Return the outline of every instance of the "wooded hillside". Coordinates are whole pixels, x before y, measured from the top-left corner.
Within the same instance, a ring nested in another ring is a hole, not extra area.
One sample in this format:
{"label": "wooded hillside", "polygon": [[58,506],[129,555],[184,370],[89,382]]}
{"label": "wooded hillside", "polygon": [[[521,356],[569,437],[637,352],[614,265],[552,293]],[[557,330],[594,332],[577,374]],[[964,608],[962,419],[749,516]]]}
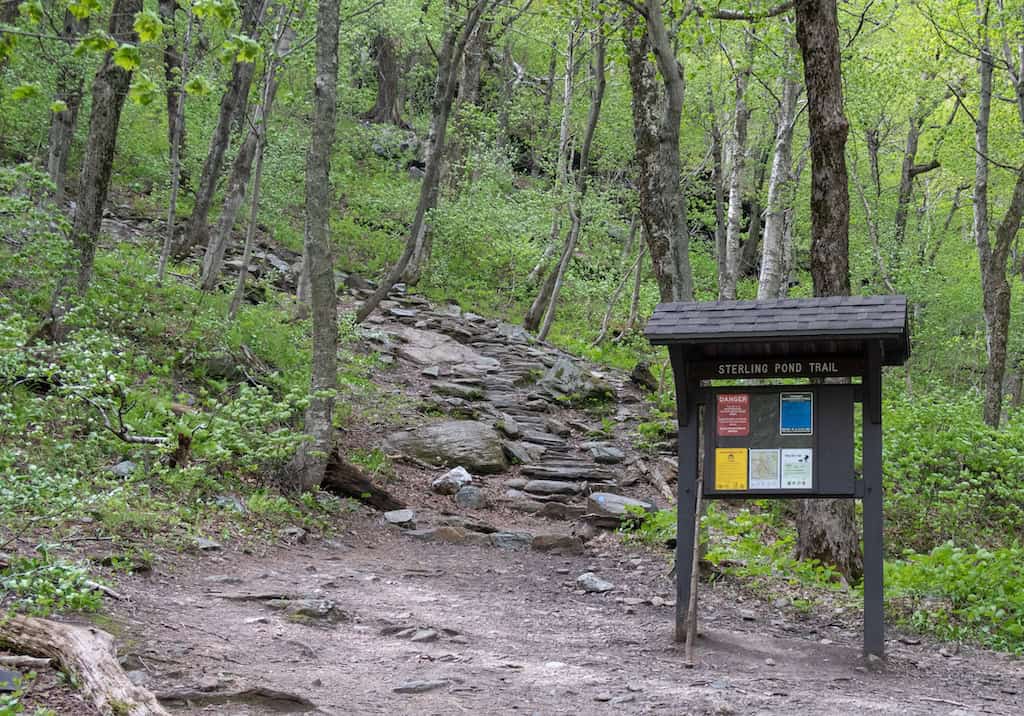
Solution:
{"label": "wooded hillside", "polygon": [[[643,340],[643,324],[658,302],[875,294],[907,295],[913,348],[906,367],[887,370],[884,385],[887,576],[892,620],[932,634],[1019,653],[1024,647],[1024,580],[1018,567],[1024,523],[1024,343],[1019,329],[1024,203],[1024,5],[1019,0],[715,2],[541,0],[0,0],[0,553],[1,601],[8,607],[40,613],[98,606],[77,553],[44,548],[78,536],[81,524],[118,546],[114,570],[149,561],[155,545],[190,544],[200,535],[251,540],[291,524],[327,533],[345,519],[346,499],[408,481],[382,432],[464,408],[425,406],[405,390],[386,334],[394,321],[424,329],[395,295],[494,321],[509,341],[513,323],[537,340],[609,370],[632,371],[646,393],[635,429],[602,399],[587,404],[594,431],[626,442],[650,461],[672,455],[676,422],[668,358]],[[854,501],[712,509],[710,558],[736,578],[760,585],[759,562],[794,571],[805,584],[858,586],[862,571]],[[675,535],[668,499],[636,528],[636,538],[657,544]],[[673,494],[660,475],[651,489]]]}

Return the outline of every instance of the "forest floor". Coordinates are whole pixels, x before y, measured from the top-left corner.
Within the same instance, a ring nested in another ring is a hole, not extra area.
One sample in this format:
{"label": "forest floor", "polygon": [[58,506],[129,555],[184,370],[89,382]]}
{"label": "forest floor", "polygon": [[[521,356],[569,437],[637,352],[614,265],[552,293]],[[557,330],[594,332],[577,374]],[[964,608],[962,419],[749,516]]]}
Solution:
{"label": "forest floor", "polygon": [[[134,677],[162,696],[174,713],[264,714],[283,713],[371,714],[531,713],[784,714],[1018,714],[1024,712],[1024,664],[998,654],[963,647],[957,654],[928,641],[907,645],[890,634],[886,664],[871,666],[861,656],[859,617],[773,607],[725,580],[704,586],[695,667],[687,669],[682,646],[672,640],[671,584],[664,555],[623,544],[611,534],[591,542],[586,555],[560,556],[487,547],[420,542],[364,514],[340,539],[275,548],[262,555],[220,554],[169,562],[148,577],[135,577],[119,586],[131,600],[118,603],[105,626],[116,633]],[[271,597],[326,601],[330,616],[305,622],[268,607]],[[605,594],[584,593],[574,581],[582,572],[593,572],[616,586]]]}
{"label": "forest floor", "polygon": [[[795,603],[727,576],[702,584],[696,663],[688,666],[682,646],[673,641],[674,583],[666,550],[624,541],[621,535],[586,523],[591,493],[621,494],[666,507],[673,464],[671,447],[635,446],[638,425],[650,410],[641,389],[620,371],[599,369],[527,336],[518,327],[398,294],[375,315],[363,335],[367,348],[388,357],[376,379],[380,401],[402,405],[390,429],[414,429],[441,416],[503,425],[502,449],[526,456],[501,474],[473,479],[486,504],[472,509],[430,489],[444,469],[394,455],[384,486],[415,513],[415,525],[396,526],[365,506],[341,515],[333,534],[309,534],[296,526],[245,544],[207,542],[187,553],[153,546],[152,568],[140,573],[106,575],[121,599],[105,601],[106,612],[90,621],[115,635],[122,664],[132,680],[155,692],[171,713],[239,716],[287,713],[358,714],[684,714],[1024,714],[1024,663],[1006,655],[889,632],[884,663],[865,661],[861,654],[861,615],[847,597]],[[595,381],[615,394],[598,412],[546,392],[538,376],[573,362],[576,381]],[[48,671],[36,680],[26,704],[47,704],[63,716],[95,713]],[[345,448],[381,449],[382,427],[351,425],[341,437]],[[588,572],[609,584],[589,592],[576,580]]]}
{"label": "forest floor", "polygon": [[[617,532],[581,529],[579,496],[570,496],[551,513],[530,513],[531,496],[504,486],[521,485],[530,465],[480,480],[489,506],[467,511],[428,488],[440,471],[398,460],[387,488],[416,511],[417,530],[388,525],[380,515],[363,507],[348,516],[342,532],[328,539],[296,534],[262,551],[228,545],[218,550],[162,556],[153,572],[127,577],[116,586],[128,599],[114,603],[105,626],[117,635],[126,667],[176,713],[477,714],[531,713],[858,714],[1018,714],[1024,712],[1024,663],[1001,654],[898,635],[890,627],[885,664],[865,662],[861,654],[861,612],[823,599],[803,610],[727,577],[702,585],[696,664],[688,669],[682,646],[673,641],[674,584],[666,551],[625,542]],[[529,374],[566,356],[557,350],[469,316],[447,317],[446,311],[413,301],[389,309],[373,323],[376,331],[405,333],[434,327],[462,338],[460,345],[501,363],[503,370],[461,380],[484,390],[484,398],[456,402],[410,357],[422,334],[394,350],[395,364],[380,378],[383,387],[485,418],[489,405],[521,422],[524,442],[534,438],[548,447],[537,463],[557,472],[587,467],[613,484],[587,483],[585,490],[608,489],[664,503],[648,479],[657,459],[639,454],[629,438],[645,409],[634,384],[615,370],[600,374],[617,392],[603,438],[627,454],[625,462],[609,469],[590,463],[582,446],[593,429],[594,414],[557,404],[545,406],[530,386],[509,385],[510,373]],[[493,546],[480,531],[568,537],[563,555],[528,548],[530,543]],[[595,594],[580,588],[576,578],[589,571],[614,587]],[[352,430],[345,440],[378,445],[381,437]],[[454,524],[458,526],[446,539],[424,526]],[[569,434],[555,435],[566,424],[574,426]]]}

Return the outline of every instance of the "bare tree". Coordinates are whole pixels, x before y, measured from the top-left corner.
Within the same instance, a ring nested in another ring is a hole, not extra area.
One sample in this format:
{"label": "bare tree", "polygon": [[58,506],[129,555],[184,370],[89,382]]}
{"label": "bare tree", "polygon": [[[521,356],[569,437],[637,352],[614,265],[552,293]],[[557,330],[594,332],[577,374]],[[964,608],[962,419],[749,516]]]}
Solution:
{"label": "bare tree", "polygon": [[[236,59],[232,65],[231,77],[222,95],[217,122],[211,137],[209,149],[195,194],[195,199],[184,239],[174,252],[178,256],[185,256],[195,246],[205,244],[209,236],[208,218],[230,140],[232,125],[245,106],[255,68],[254,63]],[[255,38],[270,0],[248,0],[243,9],[241,29],[243,33]]]}
{"label": "bare tree", "polygon": [[[808,118],[812,164],[811,197],[812,240],[811,245],[811,270],[816,296],[850,295],[848,238],[849,220],[848,179],[845,160],[845,146],[848,130],[843,104],[836,0],[797,0],[794,5],[796,13],[796,35],[804,61],[804,78],[808,96]],[[855,519],[854,503],[847,499],[800,500],[797,522],[798,533],[797,556],[802,559],[814,558],[835,566],[848,580],[855,581],[863,574],[863,565]]]}
{"label": "bare tree", "polygon": [[[55,204],[62,205],[65,189],[67,162],[74,136],[83,95],[85,75],[80,65],[73,57],[60,63],[58,70],[56,101],[63,103],[63,107],[52,113],[49,131],[49,142],[47,162],[47,172],[56,189],[54,198]],[[60,35],[70,50],[87,30],[89,23],[88,18],[79,19],[69,11],[65,11],[63,26]]]}
{"label": "bare tree", "polygon": [[[113,50],[107,50],[92,84],[92,101],[88,136],[83,156],[72,236],[79,255],[77,293],[83,297],[91,283],[96,246],[109,187],[120,117],[130,84],[132,73],[115,64]],[[133,28],[135,15],[142,9],[142,0],[114,0],[107,32],[118,42],[137,42],[137,36]],[[55,314],[59,315],[63,310],[55,305]]]}
{"label": "bare tree", "polygon": [[298,474],[297,487],[308,491],[323,481],[328,459],[333,449],[333,409],[337,384],[337,351],[338,347],[337,302],[329,228],[329,216],[331,203],[330,163],[335,137],[340,16],[340,0],[320,0],[317,11],[313,121],[306,161],[306,180],[304,253],[309,284],[313,331],[313,342],[310,402],[305,415],[305,432],[312,438],[299,449],[294,463]]}
{"label": "bare tree", "polygon": [[[1013,194],[1003,218],[996,229],[994,242],[990,239],[989,180],[989,129],[993,92],[993,73],[996,59],[991,48],[988,5],[979,3],[979,18],[982,35],[978,58],[979,86],[979,104],[975,118],[974,235],[979,259],[986,335],[987,363],[983,379],[985,392],[983,415],[987,425],[998,428],[1001,418],[1011,310],[1011,289],[1007,275],[1007,264],[1010,250],[1020,228],[1024,205],[1024,168],[1018,170]],[[1020,123],[1024,131],[1024,39],[1019,39],[1015,57],[1008,45],[1004,49],[1005,61],[1013,82]]]}
{"label": "bare tree", "polygon": [[745,63],[739,67],[734,67],[735,103],[733,124],[726,143],[726,151],[729,168],[728,177],[728,204],[725,247],[726,254],[723,266],[725,271],[719,278],[720,284],[719,295],[721,299],[732,300],[736,299],[736,285],[740,268],[741,228],[743,201],[743,182],[747,151],[747,138],[750,113],[746,100],[746,93],[753,67],[754,37],[749,33],[746,37]]}
{"label": "bare tree", "polygon": [[204,257],[200,287],[207,292],[215,288],[222,268],[224,256],[231,238],[231,234],[241,209],[252,174],[252,168],[270,116],[278,85],[278,75],[295,33],[290,26],[293,19],[293,10],[279,6],[279,17],[265,71],[260,100],[250,120],[247,134],[235,157],[225,194],[222,211],[217,223],[216,229],[208,244]]}
{"label": "bare tree", "polygon": [[781,97],[776,124],[775,143],[769,182],[761,267],[759,276],[758,299],[777,298],[784,279],[784,240],[786,229],[787,210],[792,208],[792,144],[798,99],[801,85],[796,74],[796,60],[794,40],[791,36],[787,41],[784,62]]}
{"label": "bare tree", "polygon": [[[571,26],[566,47],[559,140],[559,147],[556,164],[556,171],[553,191],[559,199],[554,204],[552,210],[552,221],[549,240],[541,259],[530,275],[531,281],[544,274],[550,260],[555,253],[561,233],[563,211],[567,210],[564,198],[570,190],[569,166],[573,147],[571,141],[571,122],[575,77],[577,32],[579,27],[579,18],[575,18]],[[555,288],[557,280],[557,268],[561,263],[560,259],[555,270],[548,272],[524,318],[523,325],[528,330],[538,330]]]}
{"label": "bare tree", "polygon": [[[689,259],[689,240],[685,202],[680,183],[679,133],[684,93],[683,74],[664,23],[660,0],[647,0],[642,7],[642,16],[628,10],[623,25],[631,86],[640,209],[652,264],[663,301],[693,300],[693,282]],[[656,60],[656,66],[649,59],[652,52]]]}
{"label": "bare tree", "polygon": [[363,118],[370,122],[393,125],[404,128],[409,127],[401,116],[400,74],[397,42],[395,38],[383,30],[373,40],[372,51],[376,62],[377,92],[374,106],[364,114]]}
{"label": "bare tree", "polygon": [[[173,108],[173,117],[169,114],[171,183],[164,240],[158,264],[157,282],[162,284],[175,236],[178,198],[181,186],[182,170],[182,153],[185,137],[185,86],[188,76],[189,51],[195,18],[190,5],[188,12],[188,23],[182,48],[179,53],[172,42],[167,44],[164,55],[166,73],[176,81],[176,88],[173,92],[168,87],[167,96],[168,112]],[[173,21],[173,8],[170,15]]]}
{"label": "bare tree", "polygon": [[574,195],[570,199],[569,205],[571,225],[560,260],[555,271],[555,279],[538,337],[542,340],[546,339],[553,321],[560,291],[566,272],[574,254],[583,223],[583,202],[588,188],[589,159],[594,135],[600,114],[606,87],[605,66],[605,43],[603,23],[599,21],[597,27],[590,37],[593,46],[592,67],[594,81],[591,97],[591,102],[581,150]]}
{"label": "bare tree", "polygon": [[[494,0],[474,0],[461,23],[456,20],[454,2],[449,0],[448,9],[450,19],[447,23],[438,57],[438,69],[433,98],[431,129],[425,173],[421,181],[421,188],[416,212],[404,252],[373,294],[362,304],[356,315],[356,321],[360,322],[370,315],[409,268],[413,269],[411,278],[417,278],[430,255],[430,232],[426,214],[436,206],[439,192],[441,167],[444,155],[448,120],[456,91],[457,60],[464,50],[468,37],[482,16],[493,4]],[[409,266],[415,254],[417,263]]]}

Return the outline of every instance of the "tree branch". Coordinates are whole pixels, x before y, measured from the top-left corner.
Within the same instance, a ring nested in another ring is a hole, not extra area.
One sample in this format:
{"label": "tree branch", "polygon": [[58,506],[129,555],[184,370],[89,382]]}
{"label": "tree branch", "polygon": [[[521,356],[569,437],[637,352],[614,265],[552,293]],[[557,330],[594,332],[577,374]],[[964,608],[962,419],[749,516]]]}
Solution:
{"label": "tree branch", "polygon": [[793,8],[794,4],[793,0],[789,0],[776,6],[763,11],[748,12],[736,10],[731,10],[719,8],[710,12],[706,11],[698,5],[694,5],[694,10],[698,15],[712,19],[725,20],[733,20],[753,22],[777,16],[783,14]]}
{"label": "tree branch", "polygon": [[939,161],[934,159],[926,164],[916,164],[911,167],[909,172],[911,179],[921,174],[927,173],[939,168],[941,165]]}

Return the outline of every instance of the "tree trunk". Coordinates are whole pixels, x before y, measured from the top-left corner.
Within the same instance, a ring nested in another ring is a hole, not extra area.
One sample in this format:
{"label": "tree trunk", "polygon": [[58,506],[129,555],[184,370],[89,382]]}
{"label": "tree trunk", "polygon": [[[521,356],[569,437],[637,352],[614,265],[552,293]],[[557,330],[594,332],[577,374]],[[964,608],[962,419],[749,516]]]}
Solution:
{"label": "tree trunk", "polygon": [[636,327],[638,319],[639,305],[642,282],[643,268],[643,264],[647,249],[645,244],[640,250],[635,268],[633,288],[630,305],[629,313],[625,329],[626,334]]}
{"label": "tree trunk", "polygon": [[[56,100],[64,102],[66,109],[52,113],[49,134],[47,165],[47,172],[56,188],[54,202],[59,206],[63,203],[65,189],[67,162],[73,141],[80,107],[83,96],[84,76],[79,64],[74,59],[61,64],[58,69]],[[80,20],[70,11],[65,11],[64,20],[61,36],[69,47],[73,47],[87,30],[89,23],[88,19]]]}
{"label": "tree trunk", "polygon": [[[571,115],[573,91],[574,92],[576,35],[579,24],[579,18],[574,18],[567,42],[565,69],[563,80],[562,107],[559,136],[559,147],[556,164],[556,175],[553,189],[556,199],[552,209],[552,222],[550,231],[549,242],[540,261],[531,273],[535,280],[548,270],[548,262],[555,253],[561,235],[562,215],[566,208],[564,198],[569,190],[569,178],[568,173],[572,151],[571,136]],[[539,329],[557,282],[557,270],[561,263],[561,255],[559,260],[543,280],[536,296],[524,318],[523,325],[527,330],[534,331]]]}
{"label": "tree trunk", "polygon": [[[679,133],[684,89],[683,75],[664,24],[660,2],[647,0],[644,6],[646,20],[642,29],[638,30],[639,16],[629,12],[624,19],[624,40],[627,50],[632,100],[640,208],[654,272],[662,301],[688,301],[693,299],[693,283],[689,260],[689,234],[686,219],[685,202],[680,183]],[[655,66],[648,57],[653,52],[662,80],[659,84]]]}
{"label": "tree trunk", "polygon": [[484,62],[489,46],[491,23],[490,18],[483,18],[477,26],[467,43],[460,65],[457,100],[459,104],[467,104],[478,105],[480,101],[481,74]]}
{"label": "tree trunk", "polygon": [[[568,172],[572,153],[571,136],[571,115],[575,73],[575,45],[579,19],[573,21],[567,44],[559,139],[559,150],[556,165],[554,192],[558,197],[552,209],[552,222],[548,244],[541,259],[531,273],[531,277],[539,277],[547,268],[547,263],[554,254],[561,234],[562,214],[567,209],[563,196],[569,191],[569,179]],[[537,330],[540,326],[557,281],[557,268],[561,263],[561,259],[544,280],[524,319],[524,328],[531,331]]]}
{"label": "tree trunk", "polygon": [[850,295],[848,236],[849,224],[849,199],[845,152],[848,124],[843,110],[836,0],[797,0],[796,5],[796,35],[804,60],[804,73],[808,99],[808,118],[812,166],[811,195],[811,270],[816,296]]}
{"label": "tree trunk", "polygon": [[421,198],[427,202],[423,204],[424,216],[420,219],[418,210],[414,225],[418,224],[414,233],[415,241],[412,255],[400,277],[408,284],[413,285],[418,283],[430,259],[432,251],[432,232],[425,215],[436,207],[440,191],[440,183],[445,157],[448,123],[456,91],[459,63],[467,44],[490,0],[479,0],[469,14],[475,13],[479,9],[470,28],[468,20],[458,38],[457,47],[451,46],[455,36],[449,43],[448,51],[450,56],[439,62],[438,74],[428,148],[426,173],[421,183],[426,193],[421,192]]}
{"label": "tree trunk", "polygon": [[[908,123],[908,129],[901,169],[901,176],[897,199],[897,207],[894,219],[894,239],[897,252],[905,239],[909,205],[912,197],[913,181],[919,175],[939,168],[939,163],[936,159],[926,164],[916,164],[916,159],[921,131],[927,117],[933,109],[925,106],[925,97],[918,97],[916,104]],[[934,77],[934,73],[925,73],[921,82],[926,85]],[[894,258],[894,262],[898,262],[898,253]]]}
{"label": "tree trunk", "polygon": [[158,0],[158,13],[164,24],[167,40],[163,52],[163,60],[166,89],[166,110],[168,126],[168,145],[172,155],[176,144],[179,158],[183,153],[185,142],[185,133],[183,105],[184,95],[182,88],[185,81],[184,77],[185,71],[182,65],[182,53],[187,51],[188,40],[180,51],[173,39],[175,14],[179,7],[178,0]]}
{"label": "tree trunk", "polygon": [[162,283],[173,244],[175,235],[177,214],[177,203],[181,184],[182,164],[181,152],[183,147],[185,126],[184,112],[185,104],[185,93],[184,89],[188,75],[188,56],[195,19],[191,5],[188,12],[188,23],[182,50],[180,55],[174,54],[177,64],[178,86],[172,103],[172,91],[168,89],[167,96],[169,109],[173,105],[175,113],[171,126],[173,130],[171,137],[170,152],[171,185],[166,225],[166,232],[158,264],[157,283]]}
{"label": "tree trunk", "polygon": [[[185,257],[194,246],[206,244],[209,237],[208,219],[230,138],[233,121],[245,104],[255,69],[255,63],[235,61],[232,66],[232,74],[221,99],[217,122],[211,138],[209,150],[203,167],[185,237],[174,253],[179,257]],[[254,38],[258,37],[259,28],[269,0],[250,0],[245,4],[241,29],[242,33]]]}
{"label": "tree trunk", "polygon": [[331,200],[330,165],[336,127],[340,0],[320,0],[317,8],[313,121],[306,161],[306,178],[304,252],[309,283],[313,331],[311,383],[311,399],[305,415],[305,432],[312,438],[299,449],[297,457],[299,471],[297,488],[311,490],[322,482],[329,457],[333,451],[333,431],[332,416],[337,384],[337,352],[338,348],[337,303],[329,226]]}
{"label": "tree trunk", "polygon": [[[114,63],[113,51],[107,51],[93,81],[91,110],[88,136],[83,156],[72,236],[79,255],[77,289],[78,295],[84,297],[91,281],[96,247],[111,175],[120,116],[133,74]],[[133,29],[135,15],[142,9],[142,0],[114,0],[107,32],[117,41],[137,43],[137,36]]]}
{"label": "tree trunk", "polygon": [[377,66],[377,94],[374,106],[362,118],[373,123],[390,124],[403,128],[408,128],[408,124],[401,117],[400,75],[397,54],[396,39],[385,33],[380,33],[374,38],[373,51]]}
{"label": "tree trunk", "polygon": [[[119,665],[113,639],[108,633],[94,627],[83,627],[29,616],[13,615],[0,621],[0,645],[18,652],[47,657],[59,663],[63,671],[69,674],[100,713],[128,716],[167,716],[167,712],[148,689],[134,685]],[[130,26],[134,13],[128,16]]]}
{"label": "tree trunk", "polygon": [[748,63],[737,71],[735,79],[736,90],[733,129],[729,136],[726,151],[729,168],[729,188],[726,233],[726,258],[724,263],[725,273],[720,278],[720,286],[719,295],[721,299],[732,300],[736,299],[736,286],[739,271],[741,242],[740,238],[742,217],[743,183],[747,149],[747,128],[750,114],[746,102],[746,91],[752,69],[753,45],[750,41],[749,50],[750,57]]}
{"label": "tree trunk", "polygon": [[593,47],[592,68],[594,83],[591,95],[591,102],[579,157],[580,164],[576,179],[575,193],[569,202],[571,222],[570,228],[561,259],[555,272],[556,278],[538,338],[542,340],[546,339],[554,319],[559,295],[564,277],[575,251],[583,223],[583,203],[588,188],[589,158],[593,139],[600,114],[606,87],[605,64],[605,43],[603,19],[599,19],[596,30],[592,33],[591,42]]}
{"label": "tree trunk", "polygon": [[716,263],[719,286],[722,286],[727,273],[726,222],[724,180],[723,140],[719,125],[717,111],[709,91],[709,113],[711,117],[710,133],[711,137],[712,181],[714,196],[715,228],[714,226]]}
{"label": "tree trunk", "polygon": [[211,291],[215,288],[222,268],[225,253],[231,238],[231,233],[243,203],[252,172],[252,166],[267,125],[278,86],[278,73],[295,32],[288,26],[292,17],[281,7],[281,14],[275,34],[271,56],[264,76],[262,96],[253,116],[250,128],[242,145],[236,155],[216,230],[209,243],[204,257],[201,284],[202,291]]}
{"label": "tree trunk", "polygon": [[881,184],[879,160],[878,154],[881,146],[880,139],[880,131],[878,126],[865,130],[865,135],[866,145],[868,152],[872,181],[876,191],[876,197],[881,197]]}
{"label": "tree trunk", "polygon": [[[461,27],[447,22],[438,61],[438,72],[435,84],[432,112],[431,131],[432,138],[428,143],[428,152],[425,174],[421,182],[420,192],[417,209],[404,252],[396,264],[371,296],[367,298],[357,312],[355,320],[358,324],[367,318],[409,268],[413,269],[409,278],[417,279],[430,254],[430,233],[426,214],[436,206],[439,192],[441,163],[443,159],[448,121],[455,92],[457,60],[463,51],[468,38],[482,15],[491,5],[494,0],[477,0],[470,8]],[[415,254],[417,263],[409,266]],[[454,9],[448,5],[449,13]]]}
{"label": "tree trunk", "polygon": [[250,202],[250,213],[242,259],[242,265],[239,270],[235,288],[227,317],[233,321],[237,315],[244,297],[249,265],[255,241],[259,206],[265,144],[265,133],[261,133],[258,142],[256,154],[252,196]]}
{"label": "tree trunk", "polygon": [[[848,129],[843,106],[836,0],[797,0],[795,4],[796,16],[796,35],[804,61],[804,77],[808,95],[808,118],[812,167],[811,194],[811,270],[816,296],[850,295],[848,242],[849,212],[848,180],[845,161],[845,145]],[[797,523],[798,531],[797,556],[802,559],[814,558],[835,566],[851,582],[858,580],[864,571],[856,525],[854,503],[850,500],[801,500]]]}
{"label": "tree trunk", "polygon": [[744,277],[757,276],[757,257],[763,234],[763,221],[762,214],[763,208],[760,202],[760,197],[763,189],[769,155],[767,150],[763,150],[757,162],[751,196],[750,222],[746,238],[742,244],[739,265],[739,276]]}

